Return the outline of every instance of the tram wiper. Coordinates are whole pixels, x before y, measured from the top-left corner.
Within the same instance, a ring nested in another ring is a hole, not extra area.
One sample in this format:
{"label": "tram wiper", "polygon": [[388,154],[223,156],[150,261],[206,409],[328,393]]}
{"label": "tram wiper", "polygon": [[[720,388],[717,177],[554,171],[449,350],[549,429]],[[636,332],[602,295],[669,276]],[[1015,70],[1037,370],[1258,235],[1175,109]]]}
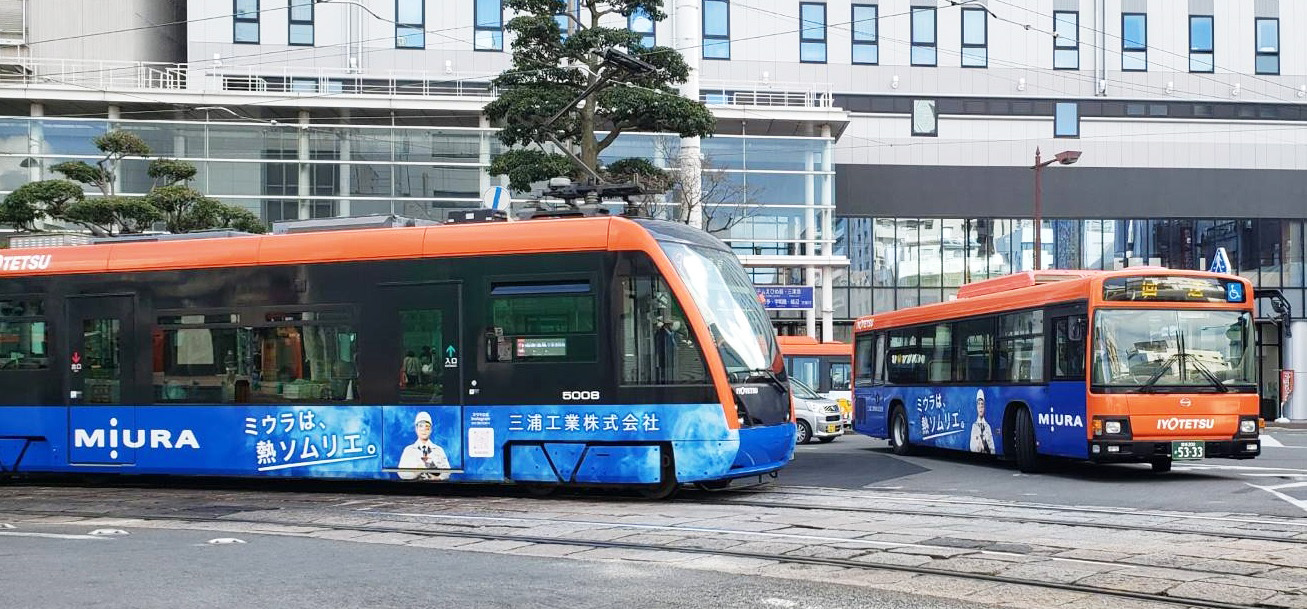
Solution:
{"label": "tram wiper", "polygon": [[757,376],[761,376],[774,385],[783,393],[789,393],[789,388],[779,377],[773,370],[766,368],[756,368],[743,371],[745,378],[745,383]]}

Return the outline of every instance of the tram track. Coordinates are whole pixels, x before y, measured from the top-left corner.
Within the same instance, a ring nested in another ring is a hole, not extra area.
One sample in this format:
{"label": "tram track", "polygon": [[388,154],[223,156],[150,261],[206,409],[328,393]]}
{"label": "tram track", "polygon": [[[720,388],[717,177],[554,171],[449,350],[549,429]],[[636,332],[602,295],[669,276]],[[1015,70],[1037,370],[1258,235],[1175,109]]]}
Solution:
{"label": "tram track", "polygon": [[[1116,589],[1090,585],[1056,582],[1009,576],[966,572],[934,567],[865,562],[846,558],[835,558],[652,543],[532,535],[471,530],[433,530],[410,526],[365,524],[330,524],[294,523],[283,520],[242,517],[162,516],[131,514],[107,514],[89,512],[10,509],[6,513],[16,515],[125,519],[177,525],[158,528],[187,528],[186,524],[305,527],[326,531],[402,534],[427,538],[451,537],[484,541],[497,541],[606,549],[669,552],[685,554],[750,559],[788,564],[826,566],[862,571],[896,572],[1037,588],[1206,609],[1264,609],[1278,605],[1231,603],[1207,599]],[[285,533],[253,530],[250,534],[276,534],[312,537],[306,533]],[[606,523],[616,528],[624,525],[614,523]],[[555,521],[564,524],[568,521]]]}
{"label": "tram track", "polygon": [[[1021,524],[1034,524],[1182,535],[1193,535],[1226,539],[1276,542],[1299,545],[1307,545],[1307,538],[1291,536],[1281,536],[1250,532],[1246,533],[1224,530],[1208,530],[1133,524],[1077,521],[1035,516],[1004,515],[1000,514],[943,512],[915,509],[902,509],[883,507],[802,504],[779,501],[721,499],[709,501],[682,499],[678,502],[697,505],[750,507],[768,509],[788,509],[815,512],[898,515],[948,519],[975,520]],[[1031,509],[1024,506],[1006,505],[995,503],[974,503],[953,502],[952,504],[974,505],[1007,509]],[[1117,512],[1125,516],[1166,517],[1185,520],[1185,515],[1168,515],[1128,512]],[[1093,513],[1071,508],[1063,510],[1055,506],[1040,506],[1041,510]],[[1307,522],[1302,532],[1307,534]]]}

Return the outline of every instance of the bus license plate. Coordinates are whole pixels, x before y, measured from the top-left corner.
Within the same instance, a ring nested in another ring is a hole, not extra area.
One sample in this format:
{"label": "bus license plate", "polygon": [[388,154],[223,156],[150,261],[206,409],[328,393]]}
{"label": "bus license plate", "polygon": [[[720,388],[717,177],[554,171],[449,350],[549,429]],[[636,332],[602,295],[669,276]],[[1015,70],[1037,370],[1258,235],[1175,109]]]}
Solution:
{"label": "bus license plate", "polygon": [[827,424],[827,433],[833,433],[838,432],[840,427],[838,424]]}
{"label": "bus license plate", "polygon": [[1171,452],[1172,460],[1200,460],[1204,458],[1205,443],[1201,441],[1177,441],[1172,443]]}

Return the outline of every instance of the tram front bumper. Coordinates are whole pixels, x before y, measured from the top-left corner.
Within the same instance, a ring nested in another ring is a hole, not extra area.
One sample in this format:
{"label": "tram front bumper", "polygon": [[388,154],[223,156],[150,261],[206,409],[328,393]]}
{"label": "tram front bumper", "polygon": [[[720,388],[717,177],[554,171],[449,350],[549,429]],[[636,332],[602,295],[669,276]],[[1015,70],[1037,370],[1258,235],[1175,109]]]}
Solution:
{"label": "tram front bumper", "polygon": [[[1173,445],[1176,441],[1090,441],[1089,454],[1090,461],[1107,463],[1120,462],[1144,462],[1172,457]],[[1261,449],[1260,440],[1256,437],[1214,441],[1210,440],[1202,441],[1204,447],[1203,458],[1251,459],[1260,455]]]}

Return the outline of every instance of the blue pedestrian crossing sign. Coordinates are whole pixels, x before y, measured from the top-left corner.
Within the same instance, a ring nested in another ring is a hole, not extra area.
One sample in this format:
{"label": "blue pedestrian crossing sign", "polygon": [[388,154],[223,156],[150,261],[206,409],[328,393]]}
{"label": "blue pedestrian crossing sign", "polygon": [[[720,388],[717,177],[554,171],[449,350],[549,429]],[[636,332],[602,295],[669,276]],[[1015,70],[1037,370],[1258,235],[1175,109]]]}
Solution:
{"label": "blue pedestrian crossing sign", "polygon": [[1224,247],[1219,247],[1216,251],[1209,268],[1209,272],[1227,274],[1231,273],[1231,268],[1228,253]]}

